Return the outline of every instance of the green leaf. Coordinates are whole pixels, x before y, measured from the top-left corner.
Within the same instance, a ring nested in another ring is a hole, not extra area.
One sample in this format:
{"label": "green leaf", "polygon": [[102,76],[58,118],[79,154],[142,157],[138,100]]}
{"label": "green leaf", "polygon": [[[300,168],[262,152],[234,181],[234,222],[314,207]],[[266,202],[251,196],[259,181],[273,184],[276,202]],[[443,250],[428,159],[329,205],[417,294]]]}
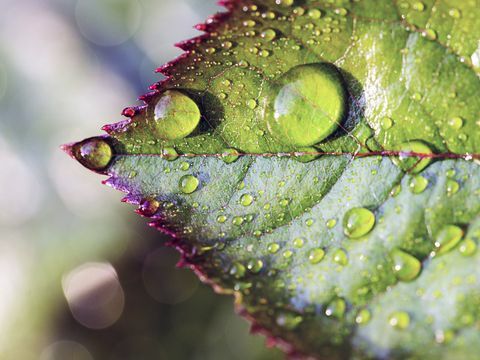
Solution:
{"label": "green leaf", "polygon": [[180,45],[187,53],[159,70],[169,78],[152,87],[153,92],[143,97],[146,106],[125,109],[126,121],[104,127],[109,136],[92,138],[65,148],[86,167],[108,175],[107,184],[128,194],[124,200],[139,206],[138,213],[151,218],[154,226],[172,235],[172,243],[182,251],[185,262],[218,291],[235,295],[240,310],[287,352],[335,359],[356,358],[475,358],[480,349],[480,283],[478,242],[480,237],[480,146],[479,11],[476,1],[340,1],[227,1],[228,13],[216,15],[200,27],[207,34]]}

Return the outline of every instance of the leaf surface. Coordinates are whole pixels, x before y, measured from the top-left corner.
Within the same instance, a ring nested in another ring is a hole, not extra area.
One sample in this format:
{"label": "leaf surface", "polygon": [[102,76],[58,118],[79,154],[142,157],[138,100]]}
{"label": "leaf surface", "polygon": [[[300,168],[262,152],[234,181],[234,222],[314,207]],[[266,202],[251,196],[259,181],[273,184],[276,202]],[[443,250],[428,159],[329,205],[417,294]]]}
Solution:
{"label": "leaf surface", "polygon": [[184,253],[184,261],[219,291],[235,294],[240,310],[288,352],[323,358],[473,358],[480,350],[479,315],[480,295],[477,243],[480,236],[479,97],[479,8],[476,1],[325,1],[226,1],[228,13],[216,15],[199,27],[206,35],[178,45],[186,51],[183,56],[159,70],[169,78],[153,86],[152,92],[143,97],[145,106],[124,109],[127,121],[105,127],[108,135],[74,144],[65,148],[86,167],[109,176],[105,183],[128,194],[124,200],[139,205],[139,213],[152,218],[152,224],[173,236],[172,242]]}

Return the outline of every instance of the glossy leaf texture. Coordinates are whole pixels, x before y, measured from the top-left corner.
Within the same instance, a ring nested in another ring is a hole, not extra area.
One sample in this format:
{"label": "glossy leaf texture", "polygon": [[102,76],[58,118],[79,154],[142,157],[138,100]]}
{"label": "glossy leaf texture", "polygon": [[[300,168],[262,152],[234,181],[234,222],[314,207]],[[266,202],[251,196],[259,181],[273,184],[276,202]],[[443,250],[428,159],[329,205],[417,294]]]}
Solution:
{"label": "glossy leaf texture", "polygon": [[152,92],[142,97],[144,105],[123,110],[128,119],[104,128],[107,134],[65,147],[67,151],[89,169],[108,175],[107,184],[127,193],[125,201],[139,205],[138,213],[152,219],[152,225],[172,236],[172,243],[183,252],[183,261],[220,292],[235,294],[239,310],[253,321],[253,330],[266,333],[272,342],[293,356],[335,359],[405,358],[420,359],[475,358],[480,351],[480,254],[476,249],[480,238],[480,84],[479,77],[480,55],[480,8],[477,1],[382,1],[245,0],[224,2],[228,12],[216,15],[197,28],[205,32],[204,36],[179,44],[185,55],[159,69],[168,79],[151,87]]}

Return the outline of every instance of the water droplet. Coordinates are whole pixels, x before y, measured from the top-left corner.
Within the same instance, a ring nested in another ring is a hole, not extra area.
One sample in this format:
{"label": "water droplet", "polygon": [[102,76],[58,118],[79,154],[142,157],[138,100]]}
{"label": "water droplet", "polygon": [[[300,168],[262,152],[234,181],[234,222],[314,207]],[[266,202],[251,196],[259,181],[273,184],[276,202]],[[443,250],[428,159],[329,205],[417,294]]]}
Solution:
{"label": "water droplet", "polygon": [[472,255],[476,252],[477,246],[476,242],[472,239],[470,238],[468,238],[466,239],[460,243],[459,247],[459,251],[463,256],[467,256],[467,257]]}
{"label": "water droplet", "polygon": [[283,313],[279,315],[278,315],[276,319],[277,324],[282,327],[288,330],[292,330],[296,328],[303,320],[303,318],[299,315],[287,313]]}
{"label": "water droplet", "polygon": [[308,259],[311,264],[317,264],[322,261],[325,255],[325,251],[324,250],[320,248],[315,248],[317,249],[313,249],[309,252]]}
{"label": "water droplet", "polygon": [[293,242],[294,247],[298,248],[302,248],[303,247],[305,242],[304,239],[300,238],[295,238]]}
{"label": "water droplet", "polygon": [[[429,146],[421,141],[416,140],[404,143],[399,146],[400,156],[397,158],[393,158],[393,161],[405,171],[409,171],[413,173],[419,173],[424,169],[431,163],[432,159],[430,155],[433,153]],[[419,154],[416,157],[415,154]]]}
{"label": "water droplet", "polygon": [[230,269],[230,275],[231,275],[237,278],[242,278],[245,274],[246,271],[245,266],[240,263],[234,263]]}
{"label": "water droplet", "polygon": [[222,154],[221,158],[225,163],[230,164],[236,162],[238,159],[240,154],[239,153],[236,149],[230,148],[222,150]]}
{"label": "water droplet", "polygon": [[318,143],[333,133],[338,127],[345,115],[347,107],[346,100],[346,93],[343,78],[339,71],[332,65],[324,63],[297,66],[286,73],[276,83],[276,95],[270,105],[271,109],[267,114],[272,114],[268,119],[268,128],[274,137],[284,144],[296,146],[309,146]]}
{"label": "water droplet", "polygon": [[449,11],[449,15],[454,18],[457,19],[461,18],[462,15],[461,14],[460,10],[459,10],[455,8],[451,8]]}
{"label": "water droplet", "polygon": [[413,256],[403,251],[398,249],[394,249],[391,254],[393,262],[393,270],[396,277],[401,281],[411,281],[416,278],[419,274],[421,270],[421,264],[419,260]]}
{"label": "water droplet", "polygon": [[368,323],[371,319],[371,314],[369,310],[367,309],[361,309],[357,314],[355,321],[358,325],[364,325]]}
{"label": "water droplet", "polygon": [[284,251],[282,255],[283,255],[284,258],[288,259],[292,257],[293,253],[291,250],[287,250],[285,251]]}
{"label": "water droplet", "polygon": [[463,126],[464,122],[462,118],[457,116],[452,118],[448,121],[448,125],[454,129],[457,130],[461,129]]}
{"label": "water droplet", "polygon": [[435,242],[434,244],[436,249],[435,251],[435,255],[440,255],[445,253],[449,251],[455,247],[460,241],[463,238],[464,232],[461,228],[455,225],[446,225],[439,231],[435,238]]}
{"label": "water droplet", "polygon": [[244,221],[243,217],[237,216],[233,218],[232,223],[237,226],[238,226],[242,225]]}
{"label": "water droplet", "polygon": [[280,246],[276,243],[272,243],[268,245],[267,249],[269,253],[274,254],[278,252],[280,248]]}
{"label": "water droplet", "polygon": [[327,228],[331,229],[336,226],[337,222],[337,220],[335,219],[329,219],[326,223]]}
{"label": "water droplet", "polygon": [[422,2],[418,1],[417,1],[413,3],[412,6],[413,9],[420,12],[424,11],[425,7],[425,6]]}
{"label": "water droplet", "polygon": [[458,192],[460,186],[457,181],[450,179],[449,178],[446,182],[446,187],[447,195],[450,196],[451,196]]}
{"label": "water droplet", "polygon": [[390,118],[388,117],[384,117],[386,118],[383,118],[380,125],[381,125],[382,129],[386,130],[390,129],[393,125],[393,120]]}
{"label": "water droplet", "polygon": [[327,306],[325,310],[325,314],[329,317],[342,318],[345,313],[346,309],[346,305],[345,300],[344,300],[340,298],[334,300]]}
{"label": "water droplet", "polygon": [[426,29],[422,31],[421,35],[427,39],[430,40],[436,40],[437,38],[437,34],[435,30],[431,29]]}
{"label": "water droplet", "polygon": [[282,199],[279,203],[281,207],[287,207],[289,205],[290,201],[289,199]]}
{"label": "water droplet", "polygon": [[182,162],[180,165],[180,170],[184,171],[188,171],[190,168],[190,164],[187,162]]}
{"label": "water droplet", "polygon": [[322,12],[318,9],[310,9],[308,12],[308,16],[313,19],[315,20],[320,18],[322,16]]}
{"label": "water droplet", "polygon": [[224,215],[219,215],[217,218],[217,222],[221,223],[225,223],[227,219],[228,218]]}
{"label": "water droplet", "polygon": [[314,220],[312,219],[307,219],[305,222],[305,224],[309,227],[310,227],[314,224]]}
{"label": "water droplet", "polygon": [[335,13],[338,15],[342,16],[346,16],[348,12],[348,10],[344,8],[337,8],[336,10],[335,8]]}
{"label": "water droplet", "polygon": [[348,259],[347,255],[345,251],[341,249],[337,249],[333,255],[333,261],[339,265],[344,266],[348,264]]}
{"label": "water droplet", "polygon": [[345,215],[343,220],[344,232],[348,237],[356,239],[361,237],[369,233],[373,228],[375,224],[375,215],[369,210],[365,208],[353,208],[348,211]]}
{"label": "water droplet", "polygon": [[275,39],[276,35],[276,31],[270,28],[265,30],[261,33],[261,37],[267,41],[271,41]]}
{"label": "water droplet", "polygon": [[99,137],[88,139],[76,144],[72,148],[72,153],[79,162],[88,169],[95,171],[101,171],[106,169],[110,163],[113,157],[113,151],[111,146],[106,139]]}
{"label": "water droplet", "polygon": [[243,194],[240,199],[240,203],[244,206],[249,206],[253,203],[254,199],[252,195],[248,194]]}
{"label": "water droplet", "polygon": [[400,184],[395,186],[394,186],[390,192],[390,196],[394,197],[398,196],[398,195],[401,191],[402,188]]}
{"label": "water droplet", "polygon": [[181,139],[191,134],[197,127],[200,121],[201,114],[198,106],[191,98],[181,92],[174,90],[166,90],[161,96],[155,105],[154,114],[154,132],[159,138],[169,140]]}
{"label": "water droplet", "polygon": [[168,161],[172,161],[176,160],[179,156],[177,152],[174,148],[164,148],[161,154],[162,158],[164,158]]}
{"label": "water droplet", "polygon": [[197,190],[199,186],[199,181],[195,176],[191,175],[185,175],[180,179],[179,186],[180,190],[185,194],[191,194]]}
{"label": "water droplet", "polygon": [[257,107],[257,101],[254,99],[249,99],[247,102],[248,109],[249,108],[253,110]]}
{"label": "water droplet", "polygon": [[396,311],[389,316],[388,321],[390,325],[391,326],[399,330],[403,330],[407,328],[410,324],[410,317],[408,313],[403,311]]}
{"label": "water droplet", "polygon": [[429,182],[426,178],[420,175],[416,175],[411,178],[409,183],[409,187],[412,193],[417,194],[419,194],[423,192],[427,187]]}
{"label": "water droplet", "polygon": [[247,269],[251,272],[255,274],[259,273],[262,269],[264,264],[263,263],[260,259],[251,259],[247,264]]}
{"label": "water droplet", "polygon": [[151,217],[155,215],[157,212],[160,206],[160,202],[157,200],[153,198],[147,198],[149,199],[145,199],[141,202],[137,211],[140,215],[147,217]]}

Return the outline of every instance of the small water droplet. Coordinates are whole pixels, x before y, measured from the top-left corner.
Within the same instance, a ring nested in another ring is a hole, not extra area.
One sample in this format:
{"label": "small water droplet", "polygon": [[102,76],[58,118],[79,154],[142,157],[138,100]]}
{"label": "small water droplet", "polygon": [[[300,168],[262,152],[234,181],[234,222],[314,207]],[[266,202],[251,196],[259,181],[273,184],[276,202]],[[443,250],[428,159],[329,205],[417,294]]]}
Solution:
{"label": "small water droplet", "polygon": [[254,110],[257,106],[257,101],[254,99],[249,99],[247,102],[247,107],[251,109],[252,110]]}
{"label": "small water droplet", "polygon": [[344,300],[340,298],[334,300],[326,307],[325,312],[326,316],[331,317],[340,318],[338,319],[342,318],[345,313],[346,309],[346,305],[345,300]]}
{"label": "small water droplet", "polygon": [[177,159],[178,159],[179,155],[175,149],[173,148],[166,148],[162,149],[161,157],[164,158],[168,161],[173,161]]}
{"label": "small water droplet", "polygon": [[434,244],[436,249],[435,251],[435,255],[440,255],[445,253],[453,249],[461,240],[463,238],[464,232],[461,228],[455,225],[445,225],[438,233],[435,238],[435,242]]}
{"label": "small water droplet", "polygon": [[446,182],[446,187],[447,195],[450,196],[451,196],[457,193],[460,187],[460,186],[457,181],[456,181],[452,179],[448,179]]}
{"label": "small water droplet", "polygon": [[393,120],[391,118],[387,117],[386,117],[382,119],[381,124],[382,129],[386,130],[390,129],[393,125]]}
{"label": "small water droplet", "polygon": [[229,148],[222,150],[221,160],[222,159],[225,163],[230,164],[236,162],[239,158],[240,154],[237,150],[232,148]]}
{"label": "small water droplet", "polygon": [[265,30],[261,33],[261,37],[267,41],[271,41],[275,39],[276,37],[276,31],[270,28]]}
{"label": "small water droplet", "polygon": [[476,242],[472,239],[470,238],[468,238],[466,239],[460,243],[459,247],[459,251],[462,255],[467,257],[470,256],[471,256],[476,252],[477,246]]}
{"label": "small water droplet", "polygon": [[418,1],[417,1],[413,3],[412,6],[413,9],[420,12],[424,11],[425,7],[425,6],[422,2]]}
{"label": "small water droplet", "polygon": [[244,221],[243,217],[237,216],[233,218],[232,222],[234,225],[239,226],[243,224],[244,222]]}
{"label": "small water droplet", "polygon": [[278,252],[280,248],[279,244],[275,243],[272,243],[268,245],[267,249],[269,253],[274,254]]}
{"label": "small water droplet", "polygon": [[230,275],[231,275],[237,278],[242,278],[245,274],[246,271],[245,266],[240,263],[234,263],[230,269]]}
{"label": "small water droplet", "polygon": [[259,273],[262,269],[264,265],[261,259],[251,259],[247,264],[247,269],[251,272],[255,274]]}
{"label": "small water droplet", "polygon": [[295,238],[293,242],[294,247],[298,248],[302,248],[303,247],[305,242],[304,239],[300,238]]}
{"label": "small water droplet", "polygon": [[180,179],[179,186],[180,190],[185,194],[191,194],[197,190],[199,186],[199,179],[192,175],[185,175]]}
{"label": "small water droplet", "polygon": [[336,226],[337,222],[337,220],[335,219],[329,219],[326,223],[327,228],[331,229]]}
{"label": "small water droplet", "polygon": [[411,178],[409,184],[410,191],[415,194],[419,194],[423,192],[427,187],[429,182],[426,178],[420,175],[416,175]]}
{"label": "small water droplet", "polygon": [[357,314],[357,315],[355,318],[355,322],[359,325],[364,325],[368,323],[371,319],[371,314],[369,310],[367,309],[361,309]]}
{"label": "small water droplet", "polygon": [[313,19],[315,20],[320,18],[322,16],[322,12],[318,9],[310,9],[308,12],[308,16]]}
{"label": "small water droplet", "polygon": [[298,326],[303,320],[302,316],[294,314],[287,313],[283,313],[279,315],[278,315],[276,319],[277,324],[282,327],[288,330],[292,330],[298,327]]}
{"label": "small water droplet", "polygon": [[341,249],[339,249],[335,251],[333,255],[333,261],[339,265],[344,266],[348,264],[348,259],[347,255],[345,251]]}
{"label": "small water droplet", "polygon": [[399,249],[394,249],[391,254],[393,262],[393,270],[396,277],[401,281],[411,281],[416,278],[419,274],[421,270],[421,264],[419,260],[413,256]]}
{"label": "small water droplet", "polygon": [[388,321],[390,325],[394,328],[399,330],[403,330],[407,328],[410,324],[410,317],[408,313],[403,311],[396,311],[389,316]]}
{"label": "small water droplet", "polygon": [[375,215],[369,210],[365,208],[353,208],[348,211],[345,215],[343,220],[344,232],[347,236],[354,239],[359,238],[369,233],[373,228],[375,224]]}
{"label": "small water droplet", "polygon": [[244,206],[249,206],[253,203],[254,199],[252,195],[248,194],[243,194],[240,199],[240,203]]}
{"label": "small water droplet", "polygon": [[457,130],[461,129],[463,126],[464,122],[462,118],[457,116],[452,118],[448,121],[448,125],[454,129]]}
{"label": "small water droplet", "polygon": [[[430,156],[433,153],[429,146],[422,141],[414,140],[399,145],[400,156],[397,158],[393,158],[393,161],[405,171],[409,171],[413,173],[419,173],[424,169],[431,163],[432,159]],[[413,155],[418,153],[418,156]]]}
{"label": "small water droplet", "polygon": [[217,218],[217,222],[220,223],[225,223],[227,219],[228,218],[224,215],[219,215]]}
{"label": "small water droplet", "polygon": [[456,8],[451,8],[449,11],[449,15],[453,18],[457,19],[461,18],[462,15],[461,14],[460,10],[459,10]]}
{"label": "small water droplet", "polygon": [[187,162],[182,162],[180,165],[180,170],[184,171],[188,171],[190,168],[190,164]]}
{"label": "small water droplet", "polygon": [[421,34],[424,37],[429,40],[433,40],[432,41],[437,39],[437,35],[436,31],[430,28],[431,29],[424,29]]}
{"label": "small water droplet", "polygon": [[160,202],[157,200],[153,198],[149,198],[142,200],[137,211],[140,215],[147,217],[151,217],[155,215],[157,212],[160,206]]}
{"label": "small water droplet", "polygon": [[308,255],[308,259],[311,264],[317,264],[322,261],[325,255],[325,251],[324,250],[320,248],[316,248],[311,250]]}

